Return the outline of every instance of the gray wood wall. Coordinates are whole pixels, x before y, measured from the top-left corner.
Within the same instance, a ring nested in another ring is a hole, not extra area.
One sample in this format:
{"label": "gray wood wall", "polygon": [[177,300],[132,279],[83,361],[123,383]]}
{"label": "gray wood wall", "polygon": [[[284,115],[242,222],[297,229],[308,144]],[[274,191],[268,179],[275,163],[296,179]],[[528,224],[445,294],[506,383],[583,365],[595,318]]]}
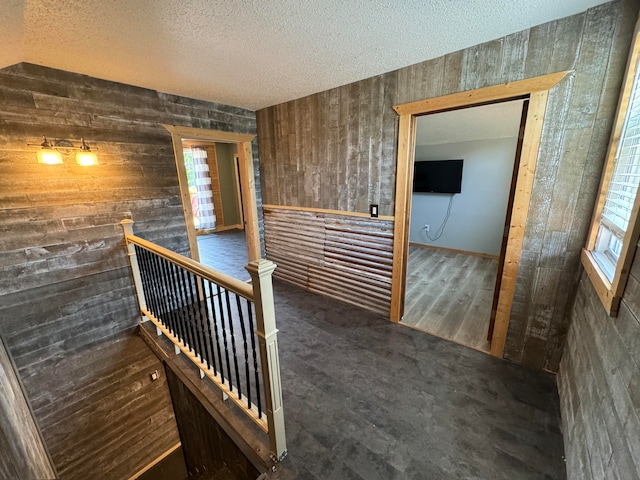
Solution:
{"label": "gray wood wall", "polygon": [[631,480],[640,480],[640,255],[637,248],[635,257],[617,318],[608,318],[588,277],[583,272],[571,314],[571,324],[557,379],[561,403],[568,480],[624,479]]}
{"label": "gray wood wall", "polygon": [[[0,329],[13,356],[58,472],[65,478],[127,478],[179,440],[165,379],[151,383],[148,373],[162,366],[135,334],[138,314],[119,220],[133,217],[136,234],[183,254],[188,251],[171,138],[160,123],[247,133],[255,133],[255,113],[242,109],[179,97],[28,64],[18,64],[0,71]],[[36,164],[35,150],[27,148],[27,143],[39,143],[42,136],[78,142],[82,135],[92,147],[98,147],[99,166],[79,167],[73,162],[55,166]]]}
{"label": "gray wood wall", "polygon": [[[167,378],[172,398],[182,445],[182,449],[189,477],[222,478],[232,478],[238,480],[255,480],[260,476],[260,472],[254,466],[244,455],[241,450],[212,416],[198,398],[181,379],[169,364],[165,364]],[[227,475],[216,472],[227,471]]]}
{"label": "gray wood wall", "polygon": [[8,479],[12,478],[26,480],[44,480],[58,478],[36,422],[32,413],[17,373],[1,338],[0,339],[0,397],[0,462],[0,478]]}
{"label": "gray wood wall", "polygon": [[[581,14],[555,21],[457,52],[352,84],[258,111],[257,116],[264,203],[269,204],[367,212],[369,203],[379,203],[381,215],[393,215],[397,136],[397,117],[391,109],[393,105],[566,70],[574,72],[551,91],[549,99],[507,341],[505,356],[515,362],[539,369],[557,370],[568,325],[568,314],[577,286],[579,259],[594,202],[638,6],[633,0],[625,0],[604,4]],[[284,257],[296,246],[280,251]]]}

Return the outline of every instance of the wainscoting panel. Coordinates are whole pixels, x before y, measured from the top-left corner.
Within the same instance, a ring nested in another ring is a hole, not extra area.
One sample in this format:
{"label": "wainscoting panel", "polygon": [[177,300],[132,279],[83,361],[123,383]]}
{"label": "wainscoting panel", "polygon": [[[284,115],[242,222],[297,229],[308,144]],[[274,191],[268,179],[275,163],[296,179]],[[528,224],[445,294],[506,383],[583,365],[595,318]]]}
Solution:
{"label": "wainscoting panel", "polygon": [[393,221],[327,213],[320,211],[301,211],[293,209],[271,209],[265,206],[264,211],[266,257],[278,264],[273,276],[301,286],[310,291],[327,295],[342,301],[353,304],[383,315],[389,315],[393,248]]}

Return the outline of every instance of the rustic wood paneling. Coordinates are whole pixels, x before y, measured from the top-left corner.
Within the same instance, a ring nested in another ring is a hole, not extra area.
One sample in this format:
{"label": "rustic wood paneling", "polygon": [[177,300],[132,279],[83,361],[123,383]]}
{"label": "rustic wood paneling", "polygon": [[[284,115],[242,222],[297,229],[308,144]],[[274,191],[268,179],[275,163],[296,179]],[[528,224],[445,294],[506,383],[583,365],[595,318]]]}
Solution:
{"label": "rustic wood paneling", "polygon": [[217,472],[224,471],[233,473],[228,477],[240,480],[256,480],[261,474],[244,455],[238,447],[208,412],[198,399],[182,381],[178,375],[167,364],[166,372],[176,415],[186,466],[190,477],[205,476],[212,479]]}
{"label": "rustic wood paneling", "polygon": [[[161,123],[255,134],[255,113],[234,107],[180,97],[24,63],[0,70],[0,278],[0,329],[15,360],[56,467],[64,478],[128,478],[179,440],[165,381],[151,383],[148,374],[161,366],[140,340],[134,337],[138,313],[119,220],[134,218],[138,235],[183,254],[189,252],[170,134]],[[98,151],[99,166],[79,167],[71,159],[59,166],[38,165],[28,143],[39,143],[42,136],[79,142],[81,136]]]}
{"label": "rustic wood paneling", "polygon": [[42,480],[58,478],[56,473],[24,392],[20,380],[3,342],[0,337],[0,392],[0,448],[0,478],[11,478],[29,480]]}
{"label": "rustic wood paneling", "polygon": [[[620,0],[595,7],[581,14],[555,21],[438,58],[302,99],[257,111],[264,200],[266,204],[366,212],[369,203],[379,203],[381,215],[391,215],[394,208],[394,189],[397,140],[397,118],[391,110],[391,106],[494,84],[515,81],[565,70],[574,72],[550,92],[545,119],[505,353],[507,358],[534,368],[556,370],[568,325],[568,311],[576,288],[580,249],[585,240],[612,120],[638,6],[633,0]],[[291,184],[306,188],[304,196],[293,192]],[[314,182],[314,171],[325,179],[319,185]],[[323,145],[316,152],[313,145]]]}
{"label": "rustic wood paneling", "polygon": [[395,101],[396,73],[390,73],[267,109],[258,112],[259,142],[262,150],[260,161],[263,195],[273,204],[367,213],[370,204],[380,204],[380,215],[393,215],[393,187],[395,180],[395,150],[397,117],[391,108]]}
{"label": "rustic wood paneling", "polygon": [[568,478],[572,480],[588,480],[616,478],[632,480],[640,480],[640,255],[636,249],[635,258],[622,300],[617,318],[608,317],[587,275],[583,272],[571,314],[571,324],[558,375],[558,384],[561,404]]}
{"label": "rustic wood paneling", "polygon": [[384,315],[389,313],[393,244],[392,221],[380,220],[318,212],[264,208],[266,256],[277,264],[274,276],[299,285],[310,291],[321,293]]}

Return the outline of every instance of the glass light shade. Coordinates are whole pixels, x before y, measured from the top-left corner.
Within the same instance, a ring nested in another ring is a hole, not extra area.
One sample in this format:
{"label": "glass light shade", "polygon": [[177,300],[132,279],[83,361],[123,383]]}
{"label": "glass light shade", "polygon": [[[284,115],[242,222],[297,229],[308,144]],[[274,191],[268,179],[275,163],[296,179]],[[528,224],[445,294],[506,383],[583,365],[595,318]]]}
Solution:
{"label": "glass light shade", "polygon": [[76,161],[78,165],[84,166],[88,166],[97,165],[98,163],[97,157],[95,153],[87,150],[83,150],[76,153]]}
{"label": "glass light shade", "polygon": [[43,148],[37,151],[37,155],[38,163],[51,165],[58,164],[63,164],[61,153],[55,150],[48,148]]}

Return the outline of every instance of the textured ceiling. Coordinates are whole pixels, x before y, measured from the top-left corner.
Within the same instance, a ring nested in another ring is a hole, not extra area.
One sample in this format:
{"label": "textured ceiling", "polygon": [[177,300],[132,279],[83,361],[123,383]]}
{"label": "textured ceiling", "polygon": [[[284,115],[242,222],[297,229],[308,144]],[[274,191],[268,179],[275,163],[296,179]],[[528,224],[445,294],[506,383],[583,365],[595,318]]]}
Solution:
{"label": "textured ceiling", "polygon": [[293,99],[413,64],[552,20],[583,11],[604,0],[285,0],[273,1],[263,0],[2,0],[0,11],[0,68],[21,61],[25,61],[185,96],[256,109]]}
{"label": "textured ceiling", "polygon": [[454,143],[477,140],[518,137],[523,100],[512,101],[456,110],[429,115],[422,116],[417,119],[416,132],[416,146]]}

